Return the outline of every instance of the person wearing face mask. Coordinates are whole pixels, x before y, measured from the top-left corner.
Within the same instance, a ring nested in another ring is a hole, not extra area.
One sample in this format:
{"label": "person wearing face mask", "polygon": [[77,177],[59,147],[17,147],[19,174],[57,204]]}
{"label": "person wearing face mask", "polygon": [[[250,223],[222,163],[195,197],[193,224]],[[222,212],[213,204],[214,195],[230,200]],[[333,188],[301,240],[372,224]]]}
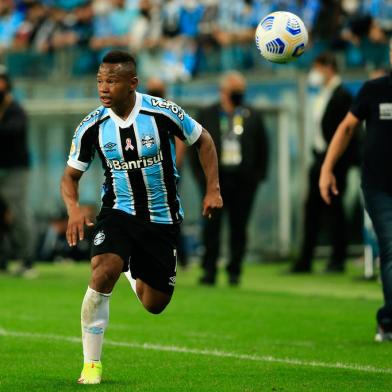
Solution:
{"label": "person wearing face mask", "polygon": [[[259,183],[266,178],[268,155],[268,142],[260,112],[244,104],[244,96],[247,82],[241,73],[235,71],[231,71],[224,74],[220,83],[220,102],[201,110],[198,117],[200,121],[207,123],[217,149],[222,196],[224,200],[224,207],[212,219],[204,221],[203,234],[203,240],[205,249],[202,260],[203,274],[200,279],[200,284],[211,285],[216,284],[217,264],[219,256],[221,227],[223,214],[227,213],[229,225],[229,260],[226,268],[230,285],[235,285],[239,283],[243,258],[246,250],[247,236],[247,227],[255,194]],[[195,171],[196,177],[202,185],[200,173]]]}
{"label": "person wearing face mask", "polygon": [[16,257],[24,262],[19,272],[27,277],[33,277],[37,274],[33,267],[32,219],[29,210],[28,204],[29,168],[29,157],[27,135],[28,120],[25,111],[14,99],[11,93],[11,82],[7,73],[0,71],[0,136],[3,141],[4,147],[0,159],[0,196],[4,201],[9,211],[10,217],[10,222],[6,237],[1,237],[0,246],[0,271],[6,272],[9,257]]}
{"label": "person wearing face mask", "polygon": [[[313,160],[309,170],[308,189],[304,211],[304,221],[303,240],[299,256],[294,262],[290,271],[294,273],[309,273],[312,269],[312,262],[323,215],[325,211],[325,205],[322,200],[318,188],[318,181],[322,164],[329,143],[337,126],[344,117],[349,109],[352,101],[352,96],[343,86],[338,71],[337,63],[335,57],[329,53],[325,53],[317,57],[309,74],[308,81],[311,86],[319,89],[311,109],[312,117],[312,155]],[[328,213],[330,220],[329,230],[332,249],[328,263],[326,267],[326,272],[343,272],[345,267],[347,240],[347,221],[342,202],[342,198],[346,185],[346,180],[348,169],[356,160],[357,147],[354,142],[351,147],[345,154],[336,169],[336,176],[340,191],[340,195],[336,197]]]}

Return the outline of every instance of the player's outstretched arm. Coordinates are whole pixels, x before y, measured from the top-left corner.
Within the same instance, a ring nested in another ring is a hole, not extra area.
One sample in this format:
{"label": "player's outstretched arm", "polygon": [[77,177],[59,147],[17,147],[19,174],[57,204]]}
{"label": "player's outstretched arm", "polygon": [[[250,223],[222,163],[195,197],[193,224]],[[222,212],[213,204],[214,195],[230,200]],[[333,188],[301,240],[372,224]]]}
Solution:
{"label": "player's outstretched arm", "polygon": [[319,187],[322,199],[329,205],[331,202],[331,195],[337,195],[338,191],[335,177],[333,173],[333,170],[338,160],[346,150],[351,140],[355,130],[360,121],[360,120],[349,111],[337,128],[329,146],[321,170],[319,182]]}
{"label": "player's outstretched arm", "polygon": [[78,193],[79,181],[83,173],[83,172],[68,166],[65,168],[61,183],[61,194],[67,209],[68,217],[67,233],[66,233],[68,244],[71,246],[76,246],[78,240],[84,240],[84,225],[92,226],[93,224],[84,214],[79,205],[79,197]]}
{"label": "player's outstretched arm", "polygon": [[200,162],[206,179],[206,193],[203,200],[203,208],[202,215],[211,218],[211,215],[215,209],[222,208],[223,204],[222,198],[220,192],[218,169],[218,163],[216,149],[213,141],[208,131],[203,128],[202,132],[196,143]]}

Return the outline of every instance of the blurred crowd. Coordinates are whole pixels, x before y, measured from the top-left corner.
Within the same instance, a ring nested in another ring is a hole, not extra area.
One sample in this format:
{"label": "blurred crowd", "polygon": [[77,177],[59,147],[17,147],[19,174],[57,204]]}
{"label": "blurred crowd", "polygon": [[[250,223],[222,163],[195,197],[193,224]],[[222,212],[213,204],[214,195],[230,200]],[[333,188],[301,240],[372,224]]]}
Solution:
{"label": "blurred crowd", "polygon": [[[2,0],[0,4],[0,60],[28,53],[43,56],[68,51],[76,53],[72,68],[73,75],[93,73],[104,52],[114,48],[127,48],[137,55],[142,76],[149,77],[158,67],[166,72],[162,77],[168,81],[185,80],[201,72],[217,72],[232,69],[246,70],[260,65],[260,58],[254,46],[254,31],[261,18],[272,11],[281,10],[291,11],[302,18],[310,33],[310,45],[304,57],[295,66],[308,66],[319,53],[329,48],[341,52],[347,66],[367,66],[371,68],[381,67],[388,63],[385,53],[385,46],[392,31],[392,2],[386,0],[201,0]],[[12,63],[7,67],[12,71]]]}

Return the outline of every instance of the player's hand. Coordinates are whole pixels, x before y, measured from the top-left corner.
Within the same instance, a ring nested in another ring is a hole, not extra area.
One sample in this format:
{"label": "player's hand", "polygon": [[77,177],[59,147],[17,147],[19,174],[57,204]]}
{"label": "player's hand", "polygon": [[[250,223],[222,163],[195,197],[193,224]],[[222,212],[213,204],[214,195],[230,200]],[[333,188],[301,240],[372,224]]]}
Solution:
{"label": "player's hand", "polygon": [[85,215],[83,211],[79,206],[74,206],[69,212],[68,224],[67,229],[66,235],[67,241],[70,246],[76,246],[78,241],[84,239],[84,224],[90,227],[94,225],[89,218]]}
{"label": "player's hand", "polygon": [[213,191],[207,191],[207,192],[203,200],[203,208],[202,215],[210,219],[211,219],[214,210],[219,209],[223,207],[223,201],[219,190],[215,190]]}
{"label": "player's hand", "polygon": [[337,187],[336,178],[332,171],[325,170],[321,170],[321,172],[319,180],[319,187],[322,199],[324,200],[326,204],[330,205],[331,203],[331,195],[335,195],[335,196],[339,194]]}

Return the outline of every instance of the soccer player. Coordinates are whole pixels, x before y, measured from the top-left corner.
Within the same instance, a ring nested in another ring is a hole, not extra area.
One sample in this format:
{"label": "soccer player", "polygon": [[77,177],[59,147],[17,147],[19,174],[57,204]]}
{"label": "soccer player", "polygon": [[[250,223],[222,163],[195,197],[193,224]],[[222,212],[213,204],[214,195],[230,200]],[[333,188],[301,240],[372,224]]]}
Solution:
{"label": "soccer player", "polygon": [[177,190],[178,175],[175,163],[175,135],[189,145],[195,144],[205,175],[207,187],[203,203],[203,215],[207,217],[223,205],[219,186],[217,157],[215,147],[209,133],[178,106],[164,99],[143,94],[136,91],[138,83],[135,60],[130,54],[120,51],[112,51],[105,56],[98,70],[97,81],[99,95],[102,105],[87,116],[77,128],[73,137],[69,158],[61,182],[61,190],[68,214],[67,239],[71,247],[84,238],[84,226],[94,225],[84,214],[78,203],[78,185],[80,179],[89,166],[96,152],[101,159],[106,178],[102,187],[102,208],[97,218],[91,251],[91,278],[82,304],[81,315],[84,366],[78,382],[82,384],[100,384],[102,372],[101,355],[104,332],[108,324],[110,295],[120,275],[124,272],[137,296],[147,311],[156,314],[161,313],[171,300],[176,280],[176,252],[179,227],[183,214]]}

